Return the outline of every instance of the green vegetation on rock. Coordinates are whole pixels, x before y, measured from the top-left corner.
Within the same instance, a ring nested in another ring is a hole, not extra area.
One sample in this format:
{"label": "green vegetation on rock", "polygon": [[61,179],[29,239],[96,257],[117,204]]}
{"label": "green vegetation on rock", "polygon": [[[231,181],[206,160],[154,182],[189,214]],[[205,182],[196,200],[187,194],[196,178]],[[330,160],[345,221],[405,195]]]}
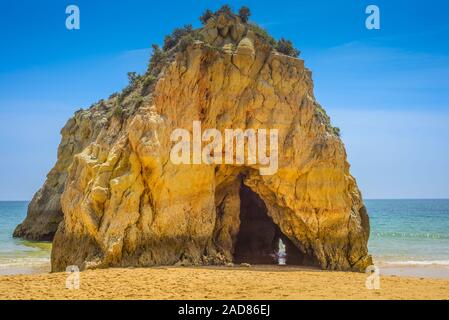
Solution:
{"label": "green vegetation on rock", "polygon": [[265,42],[271,46],[271,47],[275,47],[276,45],[276,41],[265,29],[258,25],[254,23],[248,23],[248,25],[249,29],[255,33],[258,36]]}
{"label": "green vegetation on rock", "polygon": [[247,23],[251,14],[250,9],[248,7],[244,6],[239,10],[239,16],[241,20],[243,23]]}
{"label": "green vegetation on rock", "polygon": [[293,47],[293,45],[291,41],[284,38],[281,38],[277,43],[275,47],[276,50],[280,53],[290,56],[294,57],[298,57],[300,55],[300,51]]}
{"label": "green vegetation on rock", "polygon": [[[146,73],[142,75],[132,72],[128,73],[129,84],[120,92],[112,94],[108,99],[115,99],[116,106],[113,111],[114,116],[123,116],[123,103],[126,97],[131,94],[134,89],[139,86],[141,87],[141,92],[144,96],[152,91],[152,87],[157,81],[159,75],[167,63],[173,60],[175,53],[184,51],[197,41],[203,42],[205,46],[218,51],[223,52],[223,48],[213,43],[209,43],[205,40],[201,29],[194,29],[190,23],[182,27],[174,29],[173,32],[165,37],[162,48],[156,44],[152,44],[152,53]],[[245,6],[241,7],[236,15],[229,5],[223,5],[221,8],[214,12],[208,9],[200,16],[200,20],[205,26],[211,18],[216,18],[220,15],[225,15],[231,18],[238,17],[248,30],[251,30],[264,43],[268,45],[279,53],[294,57],[299,57],[300,51],[295,49],[291,41],[281,38],[278,42],[262,27],[250,21],[251,12],[249,8]]]}
{"label": "green vegetation on rock", "polygon": [[199,18],[201,22],[203,25],[207,24],[207,21],[214,16],[214,13],[209,9],[208,9],[199,17],[201,18]]}
{"label": "green vegetation on rock", "polygon": [[163,51],[167,51],[171,49],[176,46],[181,39],[185,36],[193,32],[193,28],[192,25],[188,24],[181,28],[177,28],[173,31],[171,35],[167,35],[164,40]]}

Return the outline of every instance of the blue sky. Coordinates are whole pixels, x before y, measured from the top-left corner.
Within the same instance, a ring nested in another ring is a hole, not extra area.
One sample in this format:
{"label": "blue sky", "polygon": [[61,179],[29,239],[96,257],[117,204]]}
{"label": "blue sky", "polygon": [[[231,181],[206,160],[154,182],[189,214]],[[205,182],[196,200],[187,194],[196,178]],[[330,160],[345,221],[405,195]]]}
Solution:
{"label": "blue sky", "polygon": [[[449,40],[449,2],[441,0],[410,1],[359,1],[353,0],[323,1],[211,1],[207,0],[185,1],[151,1],[147,0],[109,1],[99,0],[0,2],[0,131],[0,200],[29,200],[41,185],[55,160],[60,130],[73,112],[125,87],[127,71],[143,72],[146,68],[152,43],[160,43],[173,28],[189,23],[199,27],[198,17],[207,8],[216,9],[226,2],[236,9],[247,4],[253,12],[252,20],[262,25],[276,38],[283,36],[292,40],[301,51],[301,56],[313,73],[316,97],[329,113],[335,126],[340,127],[351,165],[351,171],[356,178],[365,198],[449,198]],[[78,5],[81,12],[81,30],[70,31],[65,28],[65,7],[70,4]],[[370,4],[378,5],[381,12],[381,30],[366,30],[365,25],[365,8]]]}

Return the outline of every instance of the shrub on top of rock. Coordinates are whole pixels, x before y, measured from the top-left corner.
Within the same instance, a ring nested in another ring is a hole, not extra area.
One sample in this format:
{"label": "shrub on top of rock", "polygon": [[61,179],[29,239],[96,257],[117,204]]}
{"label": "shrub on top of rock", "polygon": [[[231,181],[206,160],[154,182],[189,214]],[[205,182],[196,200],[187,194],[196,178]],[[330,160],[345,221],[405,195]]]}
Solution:
{"label": "shrub on top of rock", "polygon": [[333,127],[332,129],[334,134],[339,137],[341,137],[341,131],[339,127]]}
{"label": "shrub on top of rock", "polygon": [[248,26],[250,30],[251,30],[257,35],[265,42],[269,44],[273,47],[277,46],[276,45],[276,40],[264,29],[258,25],[254,23],[249,23]]}
{"label": "shrub on top of rock", "polygon": [[[293,57],[297,57],[300,55],[300,51],[295,48],[290,40],[282,38],[277,42],[265,29],[254,23],[249,23],[249,18],[251,15],[251,10],[246,6],[242,6],[238,12],[238,16],[242,22],[247,24],[248,28],[254,32],[259,38],[280,53]],[[236,17],[237,15],[233,13],[231,7],[225,4],[218,10],[215,13],[208,9],[203,14],[200,19],[203,25],[207,24],[207,21],[215,16],[222,14],[233,17]],[[177,29],[171,36],[167,36],[164,46],[164,50],[174,47],[178,43],[179,39],[187,35],[183,33],[181,37],[176,36],[186,30],[182,30]],[[190,34],[192,30],[191,30],[184,33]]]}
{"label": "shrub on top of rock", "polygon": [[[209,19],[217,15],[224,14],[230,16],[235,16],[230,6],[225,4],[219,9],[214,13],[209,9],[206,10],[199,18],[202,24],[205,25]],[[246,6],[244,6],[239,9],[238,15],[243,23],[247,23],[251,14],[250,9]]]}
{"label": "shrub on top of rock", "polygon": [[121,119],[123,116],[124,112],[121,106],[117,103],[114,109],[112,114],[114,118]]}
{"label": "shrub on top of rock", "polygon": [[193,32],[193,28],[192,25],[188,24],[181,28],[176,28],[171,35],[167,35],[164,40],[164,45],[162,50],[167,51],[171,49],[176,46],[181,38]]}
{"label": "shrub on top of rock", "polygon": [[157,66],[163,59],[165,55],[164,56],[164,52],[157,44],[153,44],[152,47],[152,54],[149,62],[148,71],[153,74]]}
{"label": "shrub on top of rock", "polygon": [[216,13],[217,15],[224,14],[229,15],[229,16],[233,15],[233,13],[231,7],[228,5],[226,4],[222,6]]}
{"label": "shrub on top of rock", "polygon": [[200,15],[200,20],[203,25],[207,24],[207,21],[214,16],[214,14],[211,10],[207,9],[202,15],[201,17]]}
{"label": "shrub on top of rock", "polygon": [[179,42],[179,50],[183,51],[187,49],[188,46],[194,43],[195,39],[191,34],[189,34],[181,38],[181,40]]}
{"label": "shrub on top of rock", "polygon": [[[295,48],[290,40],[282,38],[277,42],[266,30],[254,23],[250,23],[249,20],[251,13],[250,9],[246,6],[241,7],[237,14],[233,13],[231,7],[228,5],[224,5],[215,12],[207,9],[200,18],[200,20],[204,26],[210,19],[223,14],[231,18],[237,17],[251,30],[264,42],[280,53],[297,58],[301,52]],[[194,30],[192,25],[188,24],[183,27],[174,29],[171,35],[166,35],[162,49],[158,45],[153,45],[153,54],[149,63],[148,72],[155,76],[160,72],[161,67],[166,59],[172,51],[172,49],[176,47],[176,51],[183,51],[197,40],[204,41],[201,33],[201,29]]]}
{"label": "shrub on top of rock", "polygon": [[298,57],[300,55],[300,51],[295,48],[290,40],[287,40],[283,38],[281,38],[277,43],[275,49],[280,53],[290,56],[294,57]]}
{"label": "shrub on top of rock", "polygon": [[241,20],[243,23],[247,23],[251,14],[249,7],[243,6],[239,11],[239,16]]}
{"label": "shrub on top of rock", "polygon": [[129,84],[130,86],[134,86],[140,78],[140,76],[135,72],[129,72],[127,73]]}

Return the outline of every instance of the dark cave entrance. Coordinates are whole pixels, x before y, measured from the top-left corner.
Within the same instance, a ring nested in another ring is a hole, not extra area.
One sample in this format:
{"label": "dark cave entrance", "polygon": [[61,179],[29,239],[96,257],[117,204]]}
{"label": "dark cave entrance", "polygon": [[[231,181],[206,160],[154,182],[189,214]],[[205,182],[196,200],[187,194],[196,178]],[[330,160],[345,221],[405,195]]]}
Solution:
{"label": "dark cave entrance", "polygon": [[234,262],[239,263],[262,264],[273,264],[302,265],[304,261],[304,256],[298,248],[282,233],[280,229],[267,214],[268,210],[262,199],[248,187],[242,184],[240,191],[240,227],[234,249]]}

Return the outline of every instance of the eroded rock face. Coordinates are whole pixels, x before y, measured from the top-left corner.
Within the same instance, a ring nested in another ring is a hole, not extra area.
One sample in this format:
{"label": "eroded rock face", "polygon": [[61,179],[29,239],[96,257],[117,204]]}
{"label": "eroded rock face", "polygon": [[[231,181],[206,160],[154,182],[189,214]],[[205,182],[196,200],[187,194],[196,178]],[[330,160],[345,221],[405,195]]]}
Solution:
{"label": "eroded rock face", "polygon": [[61,131],[62,139],[58,149],[58,157],[55,165],[47,176],[47,179],[42,187],[34,196],[28,207],[28,213],[24,222],[16,227],[13,236],[35,241],[51,241],[63,217],[60,200],[62,194],[64,190],[67,173],[68,168],[72,162],[74,155],[80,152],[96,138],[103,125],[107,122],[105,106],[96,106],[88,110],[80,110],[70,119]]}
{"label": "eroded rock face", "polygon": [[[83,141],[67,162],[71,162],[67,174],[57,171],[65,187],[61,200],[64,217],[54,239],[52,255],[52,271],[62,271],[69,265],[91,268],[114,266],[144,266],[186,264],[221,264],[232,261],[240,229],[242,184],[256,194],[265,205],[268,216],[301,256],[324,269],[347,270],[362,270],[372,262],[367,250],[369,231],[368,217],[354,178],[350,174],[344,146],[330,124],[327,115],[314,99],[311,73],[305,68],[302,60],[278,54],[236,17],[221,17],[210,20],[202,32],[205,42],[196,42],[174,55],[163,68],[150,92],[138,84],[121,104],[133,111],[120,119],[113,116],[107,118],[100,129]],[[275,175],[263,176],[259,174],[260,165],[175,165],[170,160],[170,151],[174,143],[169,140],[171,132],[178,128],[192,130],[193,121],[201,121],[203,129],[216,128],[222,132],[226,129],[279,129],[279,169]],[[105,104],[115,103],[113,99]]]}

